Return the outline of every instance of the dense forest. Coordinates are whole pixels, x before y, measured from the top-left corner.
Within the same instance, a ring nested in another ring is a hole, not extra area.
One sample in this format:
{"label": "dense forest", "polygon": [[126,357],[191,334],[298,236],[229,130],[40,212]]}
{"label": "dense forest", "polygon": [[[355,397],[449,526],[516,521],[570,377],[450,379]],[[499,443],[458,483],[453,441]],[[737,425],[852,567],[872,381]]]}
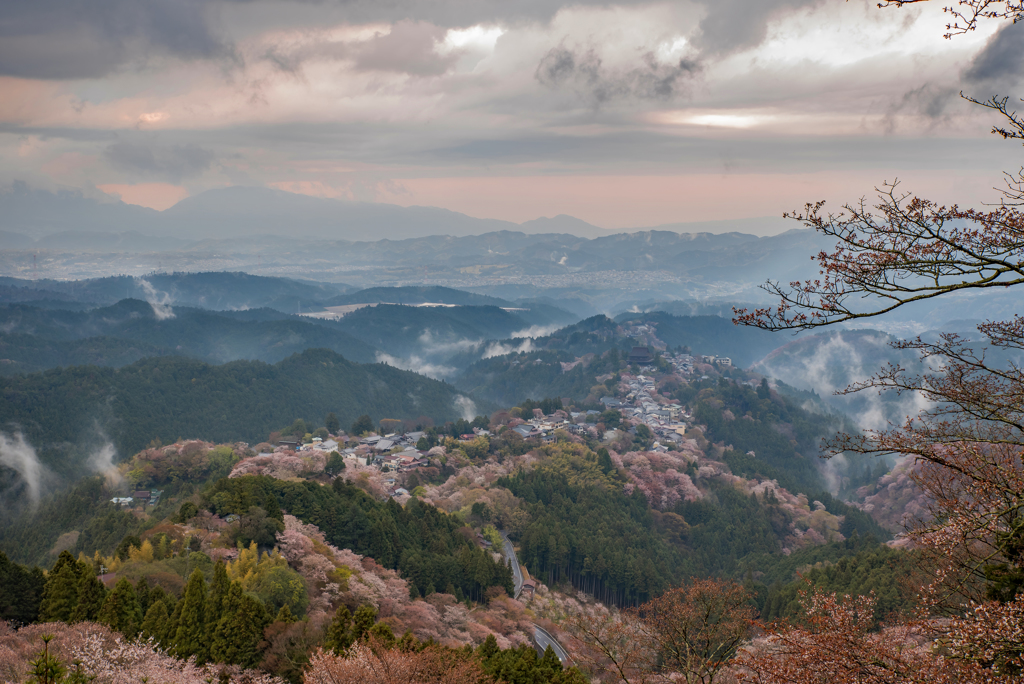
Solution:
{"label": "dense forest", "polygon": [[[522,499],[531,522],[519,533],[520,558],[533,574],[550,583],[565,581],[611,604],[638,605],[692,576],[722,576],[740,578],[753,572],[764,574],[780,563],[789,568],[770,581],[790,582],[796,569],[789,566],[790,550],[784,550],[782,541],[793,524],[794,510],[771,495],[759,497],[740,490],[725,481],[707,480],[705,495],[694,500],[681,499],[667,511],[655,509],[640,486],[628,493],[621,483],[629,474],[615,469],[605,450],[555,445],[541,449],[549,458],[531,471],[520,470],[496,483]],[[832,497],[827,491],[812,489],[803,495],[841,522],[839,532],[846,538],[870,539],[871,548],[890,536],[865,513]],[[829,557],[833,560],[860,552],[864,546],[837,546]]]}
{"label": "dense forest", "polygon": [[169,443],[184,435],[222,442],[241,441],[256,443],[299,416],[314,426],[332,411],[347,426],[359,416],[368,413],[375,422],[385,418],[442,423],[463,413],[454,403],[459,394],[449,385],[381,364],[359,365],[329,350],[311,349],[272,365],[256,361],[238,361],[218,366],[178,357],[146,359],[120,369],[80,366],[0,379],[0,424],[8,430],[21,429],[32,444],[41,445],[40,456],[53,468],[67,472],[75,467],[65,453],[67,446],[101,439],[99,432],[108,437],[121,454],[133,454],[154,439]]}
{"label": "dense forest", "polygon": [[301,306],[307,309],[322,301],[354,289],[344,284],[305,281],[289,278],[261,276],[240,272],[178,272],[174,273],[155,273],[143,278],[128,276],[113,276],[73,281],[43,279],[29,280],[0,276],[0,287],[9,288],[1,291],[0,302],[33,301],[41,296],[53,300],[75,301],[101,306],[110,305],[126,298],[144,299],[147,295],[146,284],[158,291],[167,293],[171,301],[182,306],[218,310],[270,307],[290,312]]}
{"label": "dense forest", "polygon": [[0,306],[0,352],[5,360],[0,369],[3,374],[31,372],[59,366],[83,364],[119,366],[150,356],[172,355],[185,356],[213,363],[243,359],[276,362],[309,348],[328,348],[358,363],[375,361],[375,348],[344,331],[293,316],[259,317],[257,312],[245,316],[181,307],[159,311],[144,301],[127,299],[110,306],[84,311],[44,309],[22,304]]}

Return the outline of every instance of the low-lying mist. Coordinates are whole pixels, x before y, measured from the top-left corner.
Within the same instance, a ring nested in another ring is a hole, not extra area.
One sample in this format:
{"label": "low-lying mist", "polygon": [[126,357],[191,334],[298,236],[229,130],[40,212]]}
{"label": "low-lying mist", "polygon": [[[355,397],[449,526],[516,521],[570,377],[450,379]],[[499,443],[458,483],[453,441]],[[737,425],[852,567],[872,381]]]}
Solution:
{"label": "low-lying mist", "polygon": [[102,432],[98,432],[97,438],[80,445],[62,445],[61,450],[67,458],[82,465],[78,468],[72,468],[62,476],[55,473],[42,462],[36,447],[31,444],[19,429],[11,433],[0,432],[0,470],[8,469],[14,472],[13,484],[0,491],[0,504],[6,513],[12,513],[27,505],[30,509],[35,507],[41,497],[67,484],[66,479],[73,479],[82,475],[103,475],[107,488],[118,491],[126,483],[116,467],[117,453],[116,447]]}

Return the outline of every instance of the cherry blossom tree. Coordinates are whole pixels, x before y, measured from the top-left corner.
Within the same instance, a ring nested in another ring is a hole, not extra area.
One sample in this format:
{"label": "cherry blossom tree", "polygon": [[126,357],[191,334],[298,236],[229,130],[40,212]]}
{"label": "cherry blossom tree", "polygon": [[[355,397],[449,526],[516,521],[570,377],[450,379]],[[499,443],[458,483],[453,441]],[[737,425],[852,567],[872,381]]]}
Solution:
{"label": "cherry blossom tree", "polygon": [[304,679],[307,684],[483,684],[490,681],[477,661],[467,656],[428,647],[420,651],[384,647],[372,637],[368,642],[354,645],[346,658],[319,650],[312,657]]}
{"label": "cherry blossom tree", "polygon": [[657,645],[660,666],[663,671],[677,674],[680,680],[689,684],[711,684],[722,679],[728,664],[736,650],[750,633],[755,616],[748,592],[740,585],[732,581],[715,579],[693,579],[686,585],[673,588],[632,612],[639,617],[648,640]]}
{"label": "cherry blossom tree", "polygon": [[[828,453],[896,454],[913,461],[907,473],[930,501],[925,515],[911,525],[909,541],[923,552],[927,577],[920,591],[921,604],[933,615],[949,619],[919,622],[916,626],[943,644],[943,655],[926,650],[905,669],[907,681],[971,681],[977,667],[987,670],[978,676],[998,680],[1013,676],[1024,648],[1018,630],[1024,582],[1024,370],[1016,362],[999,361],[1024,352],[1024,316],[979,325],[984,344],[947,333],[936,340],[912,339],[895,343],[897,349],[918,352],[925,370],[913,373],[897,364],[887,366],[870,379],[847,388],[844,392],[883,391],[918,394],[929,406],[902,423],[856,436],[840,435],[827,444]],[[882,185],[875,205],[864,199],[827,213],[821,201],[789,215],[837,242],[834,250],[815,255],[820,277],[786,285],[770,281],[763,288],[780,299],[777,306],[736,311],[736,322],[772,330],[805,329],[872,318],[907,305],[956,294],[1024,285],[1024,166],[1018,174],[1008,174],[999,205],[982,210],[948,206],[904,192],[896,181]],[[1024,16],[1021,0],[960,0],[945,10],[950,16],[946,38],[974,30],[984,20],[1020,21]],[[870,639],[848,642],[852,650],[836,652],[845,642],[825,640],[797,631],[775,633],[776,644],[790,637],[805,644],[809,659],[853,659],[862,644],[889,648]],[[968,98],[1003,117],[992,132],[1009,141],[1024,140],[1024,123],[1004,96],[981,100]],[[813,611],[852,620],[843,604],[814,603]],[[899,6],[925,0],[890,0],[881,6]],[[894,681],[874,672],[865,681]],[[901,655],[878,651],[879,662]],[[904,671],[898,658],[886,672]],[[785,662],[798,662],[793,654],[786,654]],[[962,665],[968,670],[948,674]]]}
{"label": "cherry blossom tree", "polygon": [[797,625],[778,623],[767,626],[765,635],[742,649],[731,670],[740,682],[755,684],[974,684],[1016,681],[1012,678],[993,678],[993,672],[977,664],[936,652],[939,645],[927,637],[928,626],[912,622],[879,629],[874,620],[874,596],[838,598],[834,593],[803,594],[801,601],[807,614],[805,623]]}

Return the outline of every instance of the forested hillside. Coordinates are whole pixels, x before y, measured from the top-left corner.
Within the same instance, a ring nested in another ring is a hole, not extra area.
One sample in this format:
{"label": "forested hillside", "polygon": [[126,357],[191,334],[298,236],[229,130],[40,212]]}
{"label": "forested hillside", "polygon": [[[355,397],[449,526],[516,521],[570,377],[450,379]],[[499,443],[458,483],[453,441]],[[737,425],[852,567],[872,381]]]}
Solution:
{"label": "forested hillside", "polygon": [[24,305],[0,306],[0,353],[3,359],[0,370],[4,374],[32,372],[62,365],[86,364],[120,366],[149,356],[178,355],[215,363],[246,359],[276,362],[290,355],[311,348],[327,348],[358,362],[375,361],[375,348],[340,330],[293,317],[252,315],[248,318],[182,307],[155,307],[140,300],[124,300],[112,306],[84,311],[45,309]]}
{"label": "forested hillside", "polygon": [[30,301],[43,293],[49,298],[86,302],[96,305],[110,305],[127,298],[146,299],[148,286],[158,293],[165,293],[169,302],[177,305],[215,310],[270,307],[293,313],[300,306],[308,308],[321,301],[355,289],[343,284],[302,281],[290,278],[260,276],[246,273],[217,271],[192,273],[157,273],[141,278],[129,276],[114,276],[73,281],[39,279],[34,281],[6,277],[0,279],[0,285],[11,289],[1,291],[0,302],[15,302]]}
{"label": "forested hillside", "polygon": [[359,365],[329,350],[311,349],[272,365],[256,361],[239,361],[217,366],[179,357],[146,359],[119,369],[80,366],[0,379],[0,423],[6,430],[21,429],[32,444],[39,445],[44,461],[58,470],[73,470],[73,465],[62,461],[62,449],[86,440],[95,442],[100,431],[112,441],[121,455],[134,453],[156,438],[168,444],[185,435],[223,442],[240,440],[255,443],[265,439],[269,432],[291,423],[297,416],[317,425],[331,411],[346,425],[367,412],[376,421],[386,418],[442,423],[463,413],[454,401],[459,395],[452,386],[382,364]]}

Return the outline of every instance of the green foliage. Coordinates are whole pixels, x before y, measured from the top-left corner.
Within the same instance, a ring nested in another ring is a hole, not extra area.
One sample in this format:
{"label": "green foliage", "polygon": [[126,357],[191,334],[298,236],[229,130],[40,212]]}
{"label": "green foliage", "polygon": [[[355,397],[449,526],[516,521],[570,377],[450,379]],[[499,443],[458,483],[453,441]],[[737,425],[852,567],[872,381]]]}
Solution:
{"label": "green foliage", "polygon": [[85,551],[91,554],[96,550],[109,555],[126,535],[138,533],[142,524],[131,512],[118,510],[117,506],[109,501],[110,494],[105,491],[103,477],[87,477],[65,490],[54,493],[42,499],[34,509],[23,510],[17,517],[6,518],[0,510],[0,547],[13,561],[32,564],[49,564],[53,558],[48,553],[62,534],[71,530],[80,530],[77,541],[70,550],[73,555]]}
{"label": "green foliage", "polygon": [[104,602],[97,617],[97,621],[106,625],[132,639],[138,634],[143,620],[143,616],[135,589],[127,579],[122,577],[117,583]]}
{"label": "green foliage", "polygon": [[498,681],[508,684],[586,684],[589,680],[575,667],[564,670],[559,660],[549,646],[542,657],[538,657],[535,649],[529,645],[500,650],[493,636],[489,635],[487,639],[477,648],[475,654],[487,675]]}
{"label": "green foliage", "polygon": [[332,451],[328,457],[325,466],[325,471],[330,475],[335,476],[341,473],[346,467],[344,458],[338,451]]}
{"label": "green foliage", "polygon": [[361,640],[365,638],[376,621],[377,615],[377,611],[373,606],[367,605],[363,605],[358,608],[353,617],[351,631],[351,637],[353,642]]}
{"label": "green foliage", "polygon": [[345,653],[354,641],[351,632],[352,615],[347,607],[342,604],[337,610],[328,629],[324,645],[325,649],[330,651],[337,655],[341,655]]}
{"label": "green foliage", "polygon": [[[735,474],[750,478],[774,479],[791,492],[814,492],[827,490],[817,462],[821,438],[847,426],[838,418],[812,415],[780,396],[764,398],[750,387],[722,380],[716,387],[706,387],[700,390],[694,403],[694,421],[707,426],[706,436],[710,442],[730,444],[734,448],[725,452],[723,459]],[[732,414],[732,419],[725,414],[726,409]],[[752,450],[756,456],[748,455]]]}
{"label": "green foliage", "polygon": [[38,567],[30,569],[10,561],[4,553],[0,551],[0,621],[6,621],[18,625],[28,624],[36,621],[45,584],[45,579],[42,572]]}
{"label": "green foliage", "polygon": [[578,458],[559,468],[537,468],[530,472],[521,471],[497,482],[525,501],[532,520],[520,538],[520,559],[534,575],[549,583],[566,580],[603,601],[621,604],[641,603],[658,594],[690,566],[680,552],[659,536],[645,498],[638,491],[631,497],[609,483],[594,486],[605,478],[596,464],[596,455],[589,453],[594,463]]}
{"label": "green foliage", "polygon": [[271,516],[262,508],[257,506],[252,506],[238,521],[235,537],[236,542],[246,546],[253,542],[263,546],[272,545],[276,538],[276,534],[284,529],[283,522]]}
{"label": "green foliage", "polygon": [[340,422],[334,412],[329,412],[325,418],[324,425],[327,431],[331,434],[338,434],[340,430]]}
{"label": "green foliage", "polygon": [[843,542],[795,553],[772,574],[777,577],[782,569],[802,562],[784,583],[776,581],[769,587],[760,584],[758,595],[763,619],[798,618],[804,614],[800,601],[800,593],[818,590],[840,594],[863,595],[875,593],[875,619],[884,621],[894,613],[905,611],[909,604],[901,583],[913,570],[914,555],[878,544],[873,538],[854,537]]}
{"label": "green foliage", "polygon": [[134,534],[123,536],[115,551],[115,555],[123,561],[128,559],[130,548],[141,548],[142,542],[140,538]]}
{"label": "green foliage", "polygon": [[492,544],[492,548],[499,549],[503,546],[503,541],[497,529],[492,525],[487,525],[483,527],[482,532],[483,537]]}
{"label": "green foliage", "polygon": [[697,354],[714,354],[731,358],[736,366],[746,367],[780,346],[779,338],[768,331],[745,326],[737,326],[727,317],[713,315],[697,316],[679,316],[660,311],[654,311],[641,314],[625,313],[615,317],[617,323],[653,323],[657,328],[658,337],[672,348],[688,346]]}
{"label": "green foliage", "polygon": [[52,635],[43,635],[44,647],[35,659],[29,661],[31,668],[29,673],[31,677],[30,682],[34,684],[59,684],[65,681],[66,670],[56,657],[49,653],[49,642],[53,639]]}
{"label": "green foliage", "polygon": [[[333,325],[279,316],[268,320],[241,320],[239,314],[175,307],[175,318],[161,321],[156,318],[150,305],[137,299],[125,299],[111,306],[82,311],[52,310],[22,305],[0,307],[0,325],[5,325],[11,333],[0,333],[0,349],[16,363],[4,365],[4,370],[25,373],[84,364],[120,367],[146,357],[173,355],[189,357],[212,363],[222,363],[240,359],[257,359],[268,362],[275,362],[308,348],[328,348],[355,361],[371,362],[375,357],[374,348]],[[258,312],[250,312],[249,318],[259,316]]]}
{"label": "green foliage", "polygon": [[219,561],[215,564],[206,607],[206,629],[208,635],[212,635],[216,628],[217,624],[223,617],[231,583],[227,571],[226,566],[223,561]]}
{"label": "green foliage", "polygon": [[261,659],[260,643],[263,637],[263,630],[270,622],[269,614],[262,602],[243,591],[239,582],[232,582],[225,602],[223,614],[211,636],[211,651],[213,659],[219,662],[240,665],[244,667],[256,667]]}
{"label": "green foliage", "polygon": [[391,628],[387,623],[377,622],[367,632],[367,637],[373,637],[377,642],[381,643],[384,647],[391,648],[396,644],[396,639]]}
{"label": "green foliage", "polygon": [[281,435],[292,436],[301,439],[309,430],[306,422],[302,418],[298,418],[288,427],[281,431]]}
{"label": "green foliage", "polygon": [[163,601],[155,601],[148,609],[142,622],[140,629],[140,635],[142,639],[152,639],[160,646],[166,648],[168,644],[168,632],[170,617],[166,603]]}
{"label": "green foliage", "polygon": [[555,398],[547,398],[537,401],[527,399],[518,405],[527,415],[532,414],[533,409],[540,409],[544,415],[549,415],[558,410],[564,409],[562,399],[557,397]]}
{"label": "green foliage", "polygon": [[46,579],[39,608],[39,620],[43,622],[59,621],[64,622],[72,622],[80,601],[87,605],[86,612],[77,619],[91,619],[96,616],[93,610],[96,606],[95,588],[92,582],[96,579],[92,568],[85,563],[78,561],[67,551],[62,551]]}
{"label": "green foliage", "polygon": [[184,658],[195,656],[198,662],[205,662],[209,655],[209,644],[206,638],[206,614],[207,592],[206,581],[201,571],[196,569],[189,578],[184,595],[180,602],[180,610],[173,639],[173,652],[177,657]]}
{"label": "green foliage", "polygon": [[187,501],[180,506],[175,522],[184,523],[198,515],[199,509],[192,501]]}
{"label": "green foliage", "polygon": [[362,414],[353,423],[350,429],[350,433],[357,436],[374,431],[374,423],[368,414]]}
{"label": "green foliage", "polygon": [[82,568],[76,605],[71,615],[71,622],[89,621],[97,620],[107,595],[107,589],[103,584],[94,574],[91,568]]}

